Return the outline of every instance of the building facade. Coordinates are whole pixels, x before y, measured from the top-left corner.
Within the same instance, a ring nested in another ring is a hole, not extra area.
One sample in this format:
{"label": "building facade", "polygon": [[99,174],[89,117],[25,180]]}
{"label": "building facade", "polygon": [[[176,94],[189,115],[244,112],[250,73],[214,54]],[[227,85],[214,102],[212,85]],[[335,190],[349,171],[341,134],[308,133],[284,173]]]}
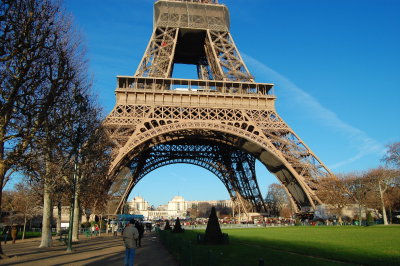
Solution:
{"label": "building facade", "polygon": [[200,205],[205,203],[217,207],[232,207],[233,205],[231,200],[224,200],[202,201],[187,201],[181,196],[174,196],[171,201],[168,202],[168,204],[162,205],[156,208],[152,208],[150,204],[142,197],[138,196],[133,198],[129,203],[130,214],[140,214],[144,215],[145,219],[149,220],[166,219],[175,219],[178,217],[182,219],[187,217],[188,210],[191,208],[196,208]]}

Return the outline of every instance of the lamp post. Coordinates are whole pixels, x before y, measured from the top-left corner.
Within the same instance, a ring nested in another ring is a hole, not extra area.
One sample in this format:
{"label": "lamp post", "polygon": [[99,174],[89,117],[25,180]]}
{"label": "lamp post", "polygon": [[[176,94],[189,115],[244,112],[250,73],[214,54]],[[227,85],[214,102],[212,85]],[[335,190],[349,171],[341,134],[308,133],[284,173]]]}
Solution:
{"label": "lamp post", "polygon": [[[79,177],[78,168],[80,148],[81,134],[81,130],[82,130],[80,121],[78,124],[77,132],[75,140],[76,148],[75,152],[76,152],[74,163],[74,167],[72,185],[72,194],[70,208],[70,212],[69,227],[67,247],[67,252],[72,252],[72,237],[73,231],[74,213],[75,205],[76,191],[77,181]],[[85,100],[85,99],[81,94],[77,94],[74,98],[75,98],[75,102],[77,103],[80,115],[87,111]],[[80,116],[79,119],[81,119]]]}

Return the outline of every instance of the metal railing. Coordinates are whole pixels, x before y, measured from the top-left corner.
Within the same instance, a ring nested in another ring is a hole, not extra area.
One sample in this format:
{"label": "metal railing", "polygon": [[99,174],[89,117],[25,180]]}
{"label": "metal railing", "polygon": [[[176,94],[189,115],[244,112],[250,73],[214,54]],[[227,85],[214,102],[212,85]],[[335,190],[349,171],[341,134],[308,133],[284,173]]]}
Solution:
{"label": "metal railing", "polygon": [[179,263],[179,265],[186,266],[217,266],[221,264],[223,258],[223,254],[215,252],[211,250],[207,250],[196,247],[196,243],[183,239],[178,236],[174,236],[171,232],[162,230],[155,228],[160,240],[164,246],[175,258]]}
{"label": "metal railing", "polygon": [[[248,228],[252,228],[271,227],[281,227],[294,226],[294,224],[220,224],[220,228],[223,229],[233,229]],[[181,226],[186,230],[191,230],[206,229],[207,224],[203,224],[197,225],[199,224],[195,225],[189,225]]]}
{"label": "metal railing", "polygon": [[[162,230],[157,227],[155,229],[161,242],[164,246],[175,258],[181,266],[212,266],[227,265],[224,259],[224,253],[215,250],[209,249],[205,249],[200,247],[195,243],[191,241],[183,239],[179,236],[175,235],[169,231]],[[257,265],[260,266],[264,266],[264,259],[260,258]]]}
{"label": "metal railing", "polygon": [[199,3],[203,3],[208,4],[206,3],[213,4],[218,4],[218,0],[169,0],[167,1],[178,2],[190,2]]}
{"label": "metal railing", "polygon": [[219,93],[256,94],[261,95],[271,95],[273,84],[269,83],[240,82],[236,81],[227,81],[205,80],[183,79],[166,78],[144,77],[122,76],[117,76],[117,90],[122,89],[127,90],[131,89],[136,90],[162,90],[183,91],[187,91],[199,93],[208,93],[212,92]]}

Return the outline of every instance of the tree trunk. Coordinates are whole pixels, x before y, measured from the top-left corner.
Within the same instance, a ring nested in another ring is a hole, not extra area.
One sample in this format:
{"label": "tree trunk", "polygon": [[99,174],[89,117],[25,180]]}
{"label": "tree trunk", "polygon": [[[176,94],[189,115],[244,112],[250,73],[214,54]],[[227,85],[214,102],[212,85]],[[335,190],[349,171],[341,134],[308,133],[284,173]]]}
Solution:
{"label": "tree trunk", "polygon": [[78,180],[75,191],[74,204],[74,215],[73,220],[72,237],[72,241],[75,242],[79,241],[79,230],[80,226],[79,225],[80,217],[81,213],[80,212],[79,187],[79,180]]}
{"label": "tree trunk", "polygon": [[338,218],[338,223],[339,225],[343,225],[342,215],[339,215]]}
{"label": "tree trunk", "polygon": [[49,183],[48,185],[46,181],[44,183],[44,194],[43,211],[42,232],[40,248],[49,247],[51,247],[52,243],[51,221],[52,219],[52,206],[51,191],[49,187]]}
{"label": "tree trunk", "polygon": [[382,207],[382,213],[384,224],[384,225],[388,225],[387,217],[386,212],[384,201],[384,197],[383,194],[384,192],[381,187],[381,183],[379,180],[378,183],[380,196]]}
{"label": "tree trunk", "polygon": [[22,240],[24,240],[25,236],[26,229],[27,219],[25,214],[24,219],[24,223],[22,236]]}
{"label": "tree trunk", "polygon": [[61,227],[62,211],[62,205],[61,201],[58,201],[57,206],[57,221],[56,228],[57,236],[60,236],[61,234]]}
{"label": "tree trunk", "polygon": [[102,214],[100,214],[100,220],[99,233],[99,237],[101,235],[102,221]]}
{"label": "tree trunk", "polygon": [[[6,174],[6,167],[5,162],[3,158],[4,154],[4,143],[0,143],[0,213],[2,212],[1,208],[2,204],[2,196],[4,179]],[[7,258],[7,257],[3,252],[1,244],[1,240],[0,243],[0,259]],[[0,132],[0,134],[2,133],[4,132]]]}
{"label": "tree trunk", "polygon": [[359,226],[362,226],[362,206],[363,205],[359,204]]}

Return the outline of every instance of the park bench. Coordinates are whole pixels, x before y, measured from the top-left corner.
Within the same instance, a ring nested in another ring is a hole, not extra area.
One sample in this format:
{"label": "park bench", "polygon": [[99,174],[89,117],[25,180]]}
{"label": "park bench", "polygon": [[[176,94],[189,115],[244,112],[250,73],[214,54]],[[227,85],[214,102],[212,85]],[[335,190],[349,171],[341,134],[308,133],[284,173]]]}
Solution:
{"label": "park bench", "polygon": [[61,230],[60,234],[60,238],[58,239],[57,240],[61,242],[64,242],[66,245],[68,241],[68,230]]}

